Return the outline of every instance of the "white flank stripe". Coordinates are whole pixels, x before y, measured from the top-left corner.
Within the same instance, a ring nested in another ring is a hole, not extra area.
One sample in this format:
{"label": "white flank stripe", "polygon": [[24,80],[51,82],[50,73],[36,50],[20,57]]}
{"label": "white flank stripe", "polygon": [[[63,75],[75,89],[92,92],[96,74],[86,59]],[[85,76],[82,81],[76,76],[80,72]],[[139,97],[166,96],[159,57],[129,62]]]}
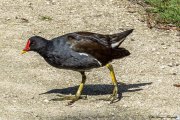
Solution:
{"label": "white flank stripe", "polygon": [[78,53],[81,55],[88,56],[88,54],[84,53]]}
{"label": "white flank stripe", "polygon": [[102,66],[102,63],[96,59],[93,60],[97,61],[100,66]]}

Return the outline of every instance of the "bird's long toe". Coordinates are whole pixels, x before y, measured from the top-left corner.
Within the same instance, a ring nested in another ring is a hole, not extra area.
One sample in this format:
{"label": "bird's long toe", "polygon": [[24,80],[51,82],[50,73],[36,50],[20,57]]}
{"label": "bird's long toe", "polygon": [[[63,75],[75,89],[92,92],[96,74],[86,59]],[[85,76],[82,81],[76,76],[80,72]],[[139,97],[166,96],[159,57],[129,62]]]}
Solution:
{"label": "bird's long toe", "polygon": [[113,103],[114,103],[120,100],[118,96],[118,94],[116,95],[111,95],[109,100],[111,105],[112,102]]}
{"label": "bird's long toe", "polygon": [[57,94],[58,98],[51,99],[51,101],[60,101],[69,100],[71,101],[67,104],[70,105],[76,101],[78,101],[80,99],[86,100],[87,99],[87,95],[75,96],[77,95],[58,95]]}
{"label": "bird's long toe", "polygon": [[110,101],[110,105],[112,103],[114,103],[120,100],[118,96],[118,94],[112,95],[114,94],[111,95],[107,98],[102,98],[98,100],[109,101]]}
{"label": "bird's long toe", "polygon": [[74,98],[85,99],[83,100],[87,99],[87,95],[82,95],[78,96],[74,95],[56,95],[60,98],[64,98],[64,100],[72,100]]}
{"label": "bird's long toe", "polygon": [[118,93],[118,90],[116,85],[115,87],[112,94],[107,98],[103,98],[99,100],[110,101],[110,104],[116,102],[120,100]]}

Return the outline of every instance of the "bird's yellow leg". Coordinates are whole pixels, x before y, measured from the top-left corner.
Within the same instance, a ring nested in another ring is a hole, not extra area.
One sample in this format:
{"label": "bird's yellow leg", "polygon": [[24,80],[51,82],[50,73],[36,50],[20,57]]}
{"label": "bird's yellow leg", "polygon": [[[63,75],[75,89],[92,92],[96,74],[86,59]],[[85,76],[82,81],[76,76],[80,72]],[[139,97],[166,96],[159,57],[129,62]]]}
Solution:
{"label": "bird's yellow leg", "polygon": [[114,67],[110,64],[107,64],[106,67],[110,70],[110,74],[112,81],[112,82],[114,86],[113,92],[111,96],[107,99],[105,100],[111,100],[110,104],[111,103],[113,103],[117,98],[118,100],[118,86],[117,82],[113,68]]}
{"label": "bird's yellow leg", "polygon": [[81,95],[84,85],[86,81],[86,77],[85,72],[81,72],[82,78],[82,82],[81,82],[79,87],[76,93],[75,98],[74,98],[68,103],[69,105],[73,103],[83,97],[83,95],[81,98]]}
{"label": "bird's yellow leg", "polygon": [[80,99],[86,99],[87,97],[88,96],[83,96],[81,95],[84,85],[86,81],[86,76],[84,72],[81,72],[82,78],[82,82],[81,82],[79,87],[74,97],[74,94],[73,96],[71,95],[64,95],[66,96],[62,95],[58,95],[60,98],[51,99],[54,101],[70,100],[72,100],[67,104],[70,105],[74,103],[74,102]]}

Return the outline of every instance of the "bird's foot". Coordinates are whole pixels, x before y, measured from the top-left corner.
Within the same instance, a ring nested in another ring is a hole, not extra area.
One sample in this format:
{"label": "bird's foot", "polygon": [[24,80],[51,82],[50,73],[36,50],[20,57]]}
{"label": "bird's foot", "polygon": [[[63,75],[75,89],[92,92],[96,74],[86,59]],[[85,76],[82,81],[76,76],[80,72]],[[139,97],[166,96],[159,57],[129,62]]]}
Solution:
{"label": "bird's foot", "polygon": [[74,102],[79,100],[80,99],[86,100],[87,99],[87,95],[75,96],[77,95],[56,95],[60,98],[55,98],[50,100],[53,101],[59,101],[70,100],[70,102],[68,102],[68,105],[70,105],[74,103]]}
{"label": "bird's foot", "polygon": [[114,103],[119,101],[120,99],[118,95],[119,94],[113,95],[114,94],[111,95],[107,98],[102,98],[98,100],[110,101],[110,104]]}
{"label": "bird's foot", "polygon": [[99,99],[101,100],[110,101],[110,104],[116,102],[120,100],[120,98],[118,92],[118,88],[119,87],[115,86],[113,91],[112,95],[111,95],[107,98]]}
{"label": "bird's foot", "polygon": [[119,101],[119,97],[118,94],[112,95],[114,94],[111,95],[107,98],[105,99],[108,101],[110,101],[110,104],[115,102]]}

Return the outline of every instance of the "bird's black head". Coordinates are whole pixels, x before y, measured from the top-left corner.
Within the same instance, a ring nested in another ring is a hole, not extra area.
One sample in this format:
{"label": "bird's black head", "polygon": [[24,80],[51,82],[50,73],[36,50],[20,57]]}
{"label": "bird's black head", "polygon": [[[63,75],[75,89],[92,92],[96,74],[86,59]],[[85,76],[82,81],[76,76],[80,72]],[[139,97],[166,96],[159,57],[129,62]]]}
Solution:
{"label": "bird's black head", "polygon": [[29,38],[27,42],[26,46],[23,50],[22,53],[24,53],[30,51],[36,51],[37,52],[45,48],[48,42],[49,41],[39,36],[34,36],[30,38]]}

